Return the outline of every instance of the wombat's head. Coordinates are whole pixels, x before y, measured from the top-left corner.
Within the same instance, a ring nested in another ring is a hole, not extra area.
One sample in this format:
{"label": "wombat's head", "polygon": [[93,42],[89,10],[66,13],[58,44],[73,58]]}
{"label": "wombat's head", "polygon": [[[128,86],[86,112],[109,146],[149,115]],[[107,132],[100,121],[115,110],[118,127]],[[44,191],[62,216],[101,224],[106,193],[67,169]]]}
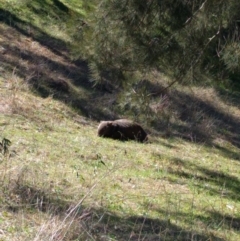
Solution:
{"label": "wombat's head", "polygon": [[98,136],[107,137],[109,137],[112,133],[113,125],[112,121],[101,121],[98,127]]}

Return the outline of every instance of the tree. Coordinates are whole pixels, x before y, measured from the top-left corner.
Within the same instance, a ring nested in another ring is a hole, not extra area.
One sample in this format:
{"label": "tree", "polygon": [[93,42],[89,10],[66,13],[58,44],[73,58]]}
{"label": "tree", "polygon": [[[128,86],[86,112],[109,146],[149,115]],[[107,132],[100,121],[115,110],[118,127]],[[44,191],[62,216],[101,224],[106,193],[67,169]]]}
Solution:
{"label": "tree", "polygon": [[105,76],[118,77],[124,78],[124,73],[134,72],[136,70],[147,71],[152,68],[157,68],[162,72],[172,77],[174,81],[199,80],[198,76],[203,72],[211,72],[217,75],[223,72],[239,72],[239,63],[240,51],[239,36],[240,19],[238,19],[238,15],[240,8],[240,2],[237,0],[120,0],[103,0],[98,6],[94,14],[95,18],[93,32],[93,39],[89,46],[92,61],[91,68],[95,79],[101,79]]}

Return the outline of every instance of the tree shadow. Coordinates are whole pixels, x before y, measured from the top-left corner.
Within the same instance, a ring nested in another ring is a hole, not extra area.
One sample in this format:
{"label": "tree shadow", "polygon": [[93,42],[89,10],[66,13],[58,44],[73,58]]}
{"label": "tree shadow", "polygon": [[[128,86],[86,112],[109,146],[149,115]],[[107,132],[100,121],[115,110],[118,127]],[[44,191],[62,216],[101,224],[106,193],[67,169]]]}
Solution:
{"label": "tree shadow", "polygon": [[[42,190],[24,184],[22,185],[17,185],[12,191],[12,196],[17,196],[18,198],[16,206],[13,201],[12,204],[8,206],[8,210],[15,213],[19,212],[24,213],[35,210],[42,212],[48,213],[51,217],[55,216],[64,221],[67,226],[67,221],[71,223],[67,231],[59,229],[58,232],[58,237],[65,236],[64,240],[88,240],[89,237],[95,238],[90,240],[109,240],[109,238],[114,238],[114,240],[124,241],[127,240],[131,241],[142,240],[156,241],[159,240],[170,241],[174,240],[179,241],[197,241],[208,240],[223,241],[224,239],[215,235],[206,232],[200,233],[195,226],[188,230],[185,228],[171,222],[169,217],[164,210],[158,209],[159,214],[160,214],[158,219],[140,216],[122,214],[120,215],[112,212],[104,208],[99,208],[89,207],[85,205],[76,205],[68,201],[61,200],[61,197],[57,198],[56,194],[52,194]],[[182,219],[185,219],[184,214],[179,211],[179,213],[171,213],[172,217],[174,215]],[[216,217],[216,213],[210,214]],[[233,222],[238,223],[237,219]],[[219,218],[221,218],[221,214],[219,214]]]}
{"label": "tree shadow", "polygon": [[217,211],[213,211],[209,213],[211,214],[210,215],[217,221],[219,222],[217,223],[222,223],[222,226],[226,226],[226,228],[230,230],[231,229],[237,232],[239,232],[240,230],[240,217],[236,218],[229,215],[224,214],[220,213]]}
{"label": "tree shadow", "polygon": [[[217,144],[213,144],[212,146],[221,152],[223,156],[228,157],[226,158],[232,159],[238,161],[240,161],[240,159],[239,152],[237,151],[232,151],[228,149]],[[237,147],[239,148],[238,145]]]}
{"label": "tree shadow", "polygon": [[[35,41],[39,42],[42,45],[49,48],[55,53],[58,55],[63,55],[66,57],[68,56],[64,54],[67,50],[67,46],[65,42],[59,39],[52,36],[47,35],[47,34],[37,27],[23,20],[22,20],[14,14],[9,11],[2,8],[0,8],[0,22],[4,23],[10,27],[15,29],[18,33],[24,36],[30,37]],[[32,7],[33,12],[35,10],[39,15],[39,10],[40,8],[42,12],[44,8],[45,14],[48,14],[48,12],[51,8],[44,0],[43,1],[34,1],[39,4],[41,2],[41,7],[38,9],[34,9],[36,8]],[[46,4],[47,8],[44,7]]]}
{"label": "tree shadow", "polygon": [[229,71],[225,72],[222,78],[219,79],[227,78],[227,86],[224,82],[224,84],[217,84],[215,88],[217,90],[218,94],[222,101],[230,105],[234,105],[235,107],[240,108],[240,104],[239,100],[240,96],[240,72],[238,71]]}
{"label": "tree shadow", "polygon": [[198,143],[205,146],[214,147],[221,151],[226,157],[230,157],[236,160],[239,160],[239,155],[222,147],[214,141],[218,138],[224,140],[230,143],[235,147],[240,148],[240,118],[231,114],[228,110],[224,110],[218,107],[217,103],[206,101],[197,97],[197,96],[188,94],[175,90],[173,90],[166,94],[167,95],[168,103],[167,111],[173,113],[175,118],[172,120],[167,119],[166,124],[155,123],[155,128],[164,135],[164,130],[167,131],[167,137],[176,137],[181,138],[187,141]]}
{"label": "tree shadow", "polygon": [[[86,62],[82,60],[74,61],[71,60],[68,53],[69,51],[65,42],[49,35],[37,27],[29,23],[22,20],[15,15],[8,11],[0,8],[0,23],[2,22],[0,29],[3,39],[1,45],[3,50],[0,54],[0,60],[3,64],[4,69],[17,75],[26,81],[34,92],[44,98],[50,96],[72,107],[77,113],[89,118],[99,120],[103,118],[109,118],[109,114],[101,108],[100,104],[94,104],[94,99],[96,96],[96,92],[88,78],[89,72],[88,66]],[[40,4],[40,8],[44,11],[51,7],[44,1],[36,1],[37,4]],[[35,5],[31,5],[33,9]]]}
{"label": "tree shadow", "polygon": [[[238,160],[240,159],[239,154],[222,147],[214,141],[217,139],[221,139],[230,143],[235,147],[240,148],[240,119],[236,114],[232,113],[227,109],[223,109],[220,104],[215,100],[204,99],[204,92],[201,96],[199,92],[198,95],[185,92],[173,89],[167,89],[158,82],[154,83],[148,80],[142,80],[133,87],[136,92],[143,89],[150,95],[154,104],[150,105],[149,115],[153,117],[151,124],[154,129],[164,137],[168,138],[173,137],[181,138],[187,141],[201,144],[210,147],[214,147],[221,151],[224,156]],[[233,97],[229,98],[227,93],[223,101],[224,96],[220,97],[224,103],[231,103]],[[236,101],[232,103],[237,107],[240,106],[236,104],[240,94],[235,93],[234,97]]]}
{"label": "tree shadow", "polygon": [[[240,119],[230,113],[225,112],[216,106],[214,102],[203,101],[203,100],[191,95],[192,96],[177,91],[171,96],[176,107],[172,106],[173,111],[179,112],[179,119],[183,122],[186,129],[175,134],[177,136],[181,136],[185,139],[193,140],[197,142],[203,143],[206,145],[219,147],[213,142],[214,138],[219,137],[227,141],[237,148],[240,148]],[[228,156],[227,150],[222,150],[224,155]],[[188,136],[184,133],[189,133],[189,136]]]}
{"label": "tree shadow", "polygon": [[[235,232],[239,232],[240,230],[240,219],[214,211],[209,210],[204,212],[204,214],[200,214],[198,213],[186,216],[186,213],[179,211],[171,211],[167,210],[167,211],[160,208],[156,208],[156,211],[160,214],[158,215],[163,216],[165,215],[169,217],[169,219],[173,218],[177,218],[179,220],[185,220],[185,222],[193,225],[193,227],[197,223],[204,229],[208,230],[215,229],[219,229],[232,230]],[[198,234],[193,231],[192,236],[185,240],[208,240],[208,239],[200,239],[203,237],[199,237]],[[211,237],[210,231],[209,233],[209,240],[227,240],[225,238],[215,237],[216,236]]]}
{"label": "tree shadow", "polygon": [[190,179],[196,181],[194,185],[203,191],[209,193],[212,195],[220,196],[224,198],[231,199],[235,201],[240,199],[239,190],[240,182],[239,178],[236,177],[223,172],[223,171],[214,170],[210,170],[192,163],[190,167],[188,162],[177,158],[173,158],[171,162],[175,165],[180,165],[186,170],[178,169],[172,169],[168,171],[180,178],[188,179],[186,182],[188,183]]}
{"label": "tree shadow", "polygon": [[[0,26],[2,34],[3,40],[1,44],[4,50],[0,54],[0,60],[6,70],[13,71],[27,81],[31,86],[33,91],[44,98],[50,96],[61,101],[70,106],[78,113],[94,120],[113,119],[118,118],[118,112],[111,107],[117,103],[113,100],[116,94],[110,86],[103,86],[103,89],[93,89],[92,83],[89,80],[89,71],[87,63],[83,60],[73,61],[69,58],[67,44],[62,40],[52,36],[35,26],[21,19],[14,14],[7,10],[0,8],[0,20],[6,27]],[[187,141],[194,142],[219,149],[223,155],[239,160],[238,154],[228,150],[218,145],[213,141],[217,138],[221,138],[227,141],[237,148],[240,148],[240,119],[234,116],[230,113],[226,113],[213,103],[205,101],[193,95],[174,90],[169,91],[163,87],[160,83],[154,83],[148,80],[144,80],[133,86],[136,91],[141,88],[146,89],[153,99],[155,98],[164,97],[166,102],[160,102],[160,113],[152,125],[154,130],[166,137],[179,137]],[[55,1],[57,7],[53,9],[46,0],[42,1],[34,1],[35,4],[31,4],[31,10],[39,14],[46,14],[49,10],[52,16],[56,18],[60,16],[66,20],[70,10],[59,1]],[[152,116],[156,116],[153,110],[148,113]],[[173,116],[176,119],[172,120],[169,116]],[[164,108],[168,113],[164,115]],[[107,100],[103,99],[105,95]],[[234,98],[238,98],[237,94]]]}

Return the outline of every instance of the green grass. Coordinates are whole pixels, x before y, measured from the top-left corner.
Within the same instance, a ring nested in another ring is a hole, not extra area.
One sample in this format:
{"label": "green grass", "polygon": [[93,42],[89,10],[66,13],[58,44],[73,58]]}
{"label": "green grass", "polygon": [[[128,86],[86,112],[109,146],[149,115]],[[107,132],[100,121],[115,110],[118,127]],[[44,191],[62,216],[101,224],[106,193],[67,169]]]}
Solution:
{"label": "green grass", "polygon": [[[36,0],[31,1],[31,2],[23,0],[0,0],[0,10],[4,10],[7,11],[2,14],[2,18],[13,26],[17,26],[18,28],[22,28],[27,34],[31,35],[40,40],[44,39],[45,35],[47,35],[57,40],[62,40],[61,44],[65,43],[67,45],[79,40],[76,39],[78,30],[80,33],[81,24],[86,18],[87,14],[93,10],[93,5],[88,1],[74,1],[72,0],[69,4],[69,1],[61,1],[55,0],[58,4],[54,3],[54,0],[45,0],[40,1]],[[74,27],[73,29],[72,24]]]}
{"label": "green grass", "polygon": [[[115,216],[120,229],[140,231],[138,218],[142,224],[142,234],[138,233],[141,241],[146,234],[151,241],[151,229],[144,230],[144,218],[155,225],[162,225],[163,231],[170,230],[176,234],[166,234],[165,240],[171,240],[171,235],[182,240],[186,232],[207,237],[221,238],[225,240],[236,240],[240,237],[238,228],[240,203],[239,198],[239,183],[240,165],[239,161],[223,156],[220,150],[184,141],[180,139],[165,139],[159,138],[157,143],[143,144],[132,142],[120,142],[112,140],[97,138],[96,133],[97,123],[88,120],[82,124],[74,120],[75,113],[63,104],[50,98],[44,99],[19,90],[18,95],[25,98],[20,104],[28,108],[28,113],[6,114],[0,116],[1,135],[13,142],[10,150],[14,154],[1,162],[1,170],[4,174],[2,197],[2,222],[9,224],[2,229],[6,235],[6,239],[14,237],[20,232],[23,238],[33,238],[37,231],[51,219],[55,209],[64,209],[77,203],[84,198],[81,210],[88,210],[97,216],[92,220],[92,224],[99,222],[115,234],[113,240],[122,240],[120,231],[111,230],[111,226],[115,223],[114,219],[110,221],[102,221],[99,213],[111,213],[110,217]],[[48,206],[46,212],[42,211],[43,207],[36,203],[44,197]],[[65,217],[60,211],[56,211],[57,223]],[[239,151],[228,143],[222,143],[223,147],[228,146],[233,153]],[[17,220],[10,218],[14,214],[8,210],[17,209]],[[131,221],[131,216],[137,220]],[[40,215],[40,221],[36,222]],[[13,198],[9,201],[8,196]]]}
{"label": "green grass", "polygon": [[[219,131],[213,131],[214,123],[226,117],[237,120],[240,112],[239,106],[220,98],[213,89],[199,87],[193,89],[196,98],[207,103],[211,101],[215,104],[216,110],[212,108],[212,112],[216,114],[205,126],[213,135],[211,142],[198,142],[191,136],[191,140],[175,135],[164,137],[156,130],[150,139],[151,143],[122,142],[97,137],[97,119],[104,116],[103,107],[107,109],[107,97],[91,89],[82,81],[87,74],[83,72],[81,78],[69,76],[70,70],[79,74],[75,68],[68,57],[65,49],[59,49],[63,56],[54,52],[55,48],[51,48],[51,39],[56,29],[60,30],[59,19],[55,22],[50,19],[43,18],[44,12],[51,8],[52,1],[34,1],[30,4],[26,1],[1,1],[1,6],[25,21],[20,29],[14,25],[0,23],[4,34],[0,37],[0,44],[5,46],[8,51],[0,56],[3,63],[0,72],[0,137],[9,139],[12,143],[8,153],[0,153],[0,240],[139,240],[183,240],[225,240],[234,241],[240,239],[240,198],[239,194],[240,178],[240,168],[239,147],[233,140],[238,140],[231,128],[222,125],[217,126]],[[23,30],[29,24],[42,30],[48,38],[48,48],[33,34],[34,41]],[[69,92],[49,89],[47,85],[50,78],[55,81],[63,79],[69,83]],[[66,29],[62,28],[62,33],[58,36],[64,44],[69,41]],[[36,87],[29,80],[33,72],[35,81],[42,82]],[[186,88],[178,87],[186,96],[190,95]],[[47,94],[43,95],[39,89],[46,87]],[[177,124],[188,126],[183,120],[178,120]],[[19,36],[11,39],[11,44],[6,44],[10,36]],[[53,9],[48,15],[52,18],[55,13]],[[33,12],[40,6],[43,12]],[[77,7],[77,1],[72,1],[72,6]],[[27,52],[29,60],[22,58]],[[201,109],[197,114],[202,113],[206,113]],[[78,105],[71,105],[75,101]],[[20,50],[15,49],[20,45]]]}

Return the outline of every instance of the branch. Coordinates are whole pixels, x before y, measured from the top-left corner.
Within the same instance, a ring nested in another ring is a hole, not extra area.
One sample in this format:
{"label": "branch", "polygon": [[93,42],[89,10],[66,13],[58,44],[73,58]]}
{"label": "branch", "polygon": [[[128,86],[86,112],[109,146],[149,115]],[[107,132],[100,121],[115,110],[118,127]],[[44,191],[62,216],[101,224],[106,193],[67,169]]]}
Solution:
{"label": "branch", "polygon": [[192,17],[190,17],[186,20],[185,25],[186,25],[192,20],[195,15],[196,17],[196,15],[204,6],[208,0],[205,0],[205,2],[203,2],[199,9],[193,13]]}

